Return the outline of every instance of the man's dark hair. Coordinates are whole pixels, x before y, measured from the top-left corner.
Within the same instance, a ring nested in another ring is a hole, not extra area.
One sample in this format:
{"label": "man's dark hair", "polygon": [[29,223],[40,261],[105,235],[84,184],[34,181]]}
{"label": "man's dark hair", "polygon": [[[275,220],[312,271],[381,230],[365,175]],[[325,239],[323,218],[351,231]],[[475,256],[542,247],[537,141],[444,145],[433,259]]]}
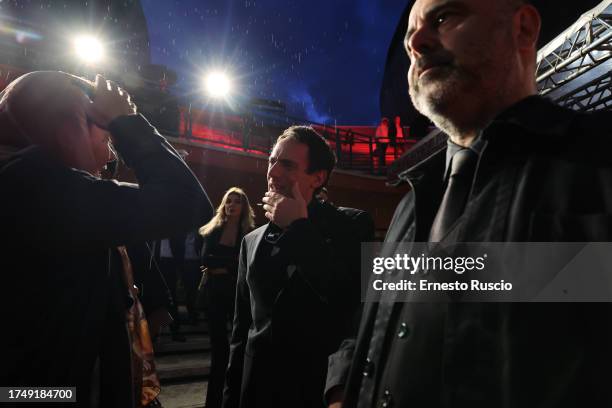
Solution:
{"label": "man's dark hair", "polygon": [[315,196],[323,187],[326,186],[336,163],[336,158],[333,151],[325,139],[310,126],[291,126],[284,131],[278,138],[276,143],[286,139],[291,139],[308,146],[308,164],[307,173],[309,174],[321,170],[327,171],[327,176],[323,184],[319,188],[314,191]]}

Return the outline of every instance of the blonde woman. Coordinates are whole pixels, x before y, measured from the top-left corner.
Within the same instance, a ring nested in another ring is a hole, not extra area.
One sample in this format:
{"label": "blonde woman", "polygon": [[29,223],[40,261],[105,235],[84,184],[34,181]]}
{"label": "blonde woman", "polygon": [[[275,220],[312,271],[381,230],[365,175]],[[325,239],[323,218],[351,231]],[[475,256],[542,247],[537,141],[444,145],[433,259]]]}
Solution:
{"label": "blonde woman", "polygon": [[254,228],[254,213],[247,196],[243,190],[237,187],[231,187],[224,195],[221,203],[217,209],[216,214],[209,223],[200,228],[199,232],[205,241],[201,252],[202,267],[207,277],[204,287],[212,351],[211,362],[211,368],[206,399],[206,408],[213,408],[221,407],[225,370],[228,362],[229,348],[227,323],[232,321],[233,315],[239,251],[242,237]]}

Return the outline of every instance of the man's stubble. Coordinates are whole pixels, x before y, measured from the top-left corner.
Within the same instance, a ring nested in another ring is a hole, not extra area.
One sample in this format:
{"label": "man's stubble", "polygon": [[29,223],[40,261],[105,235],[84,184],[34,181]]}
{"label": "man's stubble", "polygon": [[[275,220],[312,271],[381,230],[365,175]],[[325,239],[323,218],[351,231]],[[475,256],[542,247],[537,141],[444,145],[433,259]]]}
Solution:
{"label": "man's stubble", "polygon": [[[439,128],[451,136],[484,128],[488,123],[499,111],[498,106],[502,106],[510,91],[511,76],[512,50],[508,48],[508,32],[498,32],[498,39],[485,48],[478,44],[472,46],[475,63],[460,66],[454,58],[449,64],[433,73],[427,73],[420,78],[412,78],[409,82],[409,93],[415,107],[418,111],[427,117]],[[506,50],[492,55],[487,51],[494,50]]]}

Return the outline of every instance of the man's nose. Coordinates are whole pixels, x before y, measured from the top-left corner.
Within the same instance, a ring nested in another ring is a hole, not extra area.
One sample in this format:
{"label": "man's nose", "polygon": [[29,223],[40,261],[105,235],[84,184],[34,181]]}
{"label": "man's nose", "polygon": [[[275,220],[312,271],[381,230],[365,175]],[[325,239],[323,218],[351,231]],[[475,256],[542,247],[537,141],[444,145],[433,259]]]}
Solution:
{"label": "man's nose", "polygon": [[438,40],[437,33],[430,27],[426,24],[424,24],[412,32],[409,38],[407,38],[408,54],[413,63],[420,56],[428,54],[435,50],[438,45]]}
{"label": "man's nose", "polygon": [[268,168],[268,177],[274,176],[273,177],[279,176],[278,175],[279,171],[279,167],[278,163],[272,163],[274,164],[270,164]]}

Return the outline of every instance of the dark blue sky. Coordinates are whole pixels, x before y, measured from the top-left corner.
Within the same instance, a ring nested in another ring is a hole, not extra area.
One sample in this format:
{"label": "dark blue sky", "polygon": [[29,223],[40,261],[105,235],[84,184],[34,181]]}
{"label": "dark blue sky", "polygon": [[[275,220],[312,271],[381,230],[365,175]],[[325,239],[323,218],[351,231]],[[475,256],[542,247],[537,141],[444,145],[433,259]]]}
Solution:
{"label": "dark blue sky", "polygon": [[407,0],[275,0],[189,0],[173,1],[141,0],[147,20],[150,36],[152,62],[167,65],[178,73],[177,89],[181,94],[197,88],[200,73],[213,66],[230,66],[239,83],[238,88],[247,96],[279,100],[286,103],[290,115],[322,123],[375,125],[379,119],[379,95],[387,51],[392,36]]}

